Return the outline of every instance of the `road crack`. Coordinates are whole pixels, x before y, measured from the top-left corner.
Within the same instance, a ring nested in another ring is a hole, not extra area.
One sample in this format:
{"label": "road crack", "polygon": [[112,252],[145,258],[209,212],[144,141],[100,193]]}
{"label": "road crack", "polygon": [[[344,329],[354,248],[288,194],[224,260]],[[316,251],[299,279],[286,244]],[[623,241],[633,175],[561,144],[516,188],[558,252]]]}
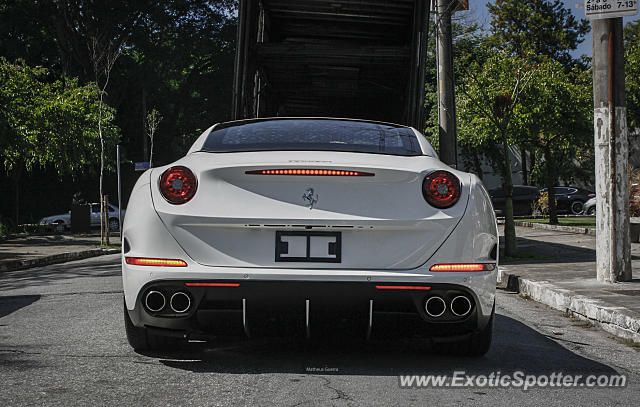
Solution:
{"label": "road crack", "polygon": [[349,401],[353,402],[355,400],[345,392],[331,385],[331,380],[323,376],[312,375],[310,376],[318,378],[324,381],[323,387],[325,387],[331,390],[336,393],[336,396],[331,398],[331,400],[340,400]]}

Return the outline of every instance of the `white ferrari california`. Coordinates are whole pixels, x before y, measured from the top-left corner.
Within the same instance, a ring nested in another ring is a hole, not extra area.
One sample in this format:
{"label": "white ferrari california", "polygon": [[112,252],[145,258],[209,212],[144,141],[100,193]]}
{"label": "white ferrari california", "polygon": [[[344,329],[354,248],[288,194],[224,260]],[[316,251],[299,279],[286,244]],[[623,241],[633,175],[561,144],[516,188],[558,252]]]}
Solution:
{"label": "white ferrari california", "polygon": [[133,188],[123,229],[122,269],[125,302],[124,313],[126,332],[130,345],[137,350],[166,348],[180,341],[223,335],[261,335],[275,330],[309,337],[324,333],[340,321],[347,321],[355,332],[368,339],[389,322],[401,322],[427,335],[439,351],[464,355],[483,355],[490,347],[493,323],[498,251],[498,236],[494,212],[487,192],[476,176],[450,168],[441,162],[426,138],[412,127],[362,120],[318,118],[267,118],[218,123],[203,133],[184,157],[171,164],[144,172]]}

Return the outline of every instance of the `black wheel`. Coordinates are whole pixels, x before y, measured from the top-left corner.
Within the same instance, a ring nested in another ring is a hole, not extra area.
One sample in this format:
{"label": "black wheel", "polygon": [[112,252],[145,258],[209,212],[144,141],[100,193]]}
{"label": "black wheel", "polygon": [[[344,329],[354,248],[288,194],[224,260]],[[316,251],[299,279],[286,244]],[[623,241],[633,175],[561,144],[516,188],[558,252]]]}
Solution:
{"label": "black wheel", "polygon": [[113,232],[117,232],[119,229],[119,220],[116,218],[110,218],[108,223],[109,229],[109,230]]}
{"label": "black wheel", "polygon": [[156,350],[178,350],[184,342],[177,338],[167,337],[156,335],[149,333],[147,329],[134,326],[130,318],[125,304],[124,308],[124,316],[125,328],[127,339],[130,345],[135,351]]}
{"label": "black wheel", "polygon": [[124,315],[125,329],[127,337],[128,342],[133,349],[137,351],[150,349],[147,342],[147,334],[146,329],[134,326],[131,320],[125,305],[124,308]]}
{"label": "black wheel", "polygon": [[573,214],[577,215],[582,214],[582,213],[584,209],[584,203],[581,201],[573,201],[570,206],[570,209]]}
{"label": "black wheel", "polygon": [[596,211],[596,207],[594,206],[590,206],[592,207],[589,207],[587,211],[587,215],[595,215]]}
{"label": "black wheel", "polygon": [[494,304],[490,318],[486,326],[480,331],[472,334],[469,338],[459,341],[451,342],[435,343],[433,344],[434,350],[438,353],[457,356],[480,357],[487,353],[491,345],[495,312],[495,302]]}

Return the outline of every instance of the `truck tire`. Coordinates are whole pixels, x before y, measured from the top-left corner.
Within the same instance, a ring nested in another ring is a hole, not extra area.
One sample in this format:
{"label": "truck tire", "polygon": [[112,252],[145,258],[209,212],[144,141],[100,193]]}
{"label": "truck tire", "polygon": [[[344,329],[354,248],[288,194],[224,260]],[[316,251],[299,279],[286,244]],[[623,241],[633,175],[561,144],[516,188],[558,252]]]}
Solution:
{"label": "truck tire", "polygon": [[433,344],[434,350],[438,353],[446,355],[474,357],[480,357],[487,353],[491,346],[495,313],[495,302],[494,304],[490,318],[486,326],[481,331],[471,334],[469,338],[460,341],[437,343]]}

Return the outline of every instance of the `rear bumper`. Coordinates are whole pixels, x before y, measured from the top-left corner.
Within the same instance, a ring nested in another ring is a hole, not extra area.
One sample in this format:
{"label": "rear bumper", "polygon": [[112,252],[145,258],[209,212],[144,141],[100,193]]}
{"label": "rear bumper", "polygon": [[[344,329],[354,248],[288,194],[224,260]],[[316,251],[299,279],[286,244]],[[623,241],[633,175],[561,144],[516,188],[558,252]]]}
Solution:
{"label": "rear bumper", "polygon": [[[225,279],[182,272],[181,278],[176,278],[179,272],[163,272],[165,278],[148,280],[136,293],[128,312],[134,325],[148,328],[156,333],[169,336],[194,337],[214,335],[253,336],[273,333],[314,336],[331,330],[340,323],[344,323],[357,335],[366,336],[390,329],[433,337],[448,337],[468,334],[483,328],[488,322],[495,295],[495,280],[491,277],[495,271],[470,276],[466,273],[434,273],[430,276],[398,277],[398,273],[362,271],[362,275],[341,275],[342,281],[328,281],[325,270],[286,270],[294,277],[294,272],[305,273],[306,279],[275,279],[276,275],[269,275],[272,279],[256,279],[246,273]],[[429,316],[425,310],[425,301],[433,296],[442,297],[447,305],[446,313],[436,318]],[[151,291],[161,292],[168,302],[160,311],[152,312],[145,305],[145,297]],[[190,299],[190,307],[185,313],[171,311],[170,298],[177,292],[186,293]],[[463,316],[455,316],[451,310],[451,300],[460,294],[471,301],[471,310]],[[384,288],[408,285],[408,289]],[[459,282],[447,281],[441,274],[449,274],[448,278]],[[494,281],[485,285],[484,280]],[[384,274],[394,274],[393,278]]]}

